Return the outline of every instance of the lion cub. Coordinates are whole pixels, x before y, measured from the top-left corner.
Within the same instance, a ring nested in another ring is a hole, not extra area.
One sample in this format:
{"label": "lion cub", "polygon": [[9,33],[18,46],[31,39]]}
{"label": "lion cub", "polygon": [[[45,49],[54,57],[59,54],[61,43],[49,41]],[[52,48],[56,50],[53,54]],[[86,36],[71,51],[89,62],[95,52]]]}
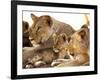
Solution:
{"label": "lion cub", "polygon": [[31,65],[32,68],[37,67],[39,67],[43,65],[50,64],[51,64],[52,61],[56,59],[57,59],[58,55],[59,54],[55,53],[52,49],[46,49],[42,50],[34,51],[34,48],[32,47],[25,47],[27,48],[23,48],[22,60],[23,62],[23,68],[25,68],[29,65]]}
{"label": "lion cub", "polygon": [[23,47],[32,47],[32,45],[29,39],[29,33],[28,28],[29,30],[29,26],[28,22],[24,21],[22,21],[22,25],[23,31],[22,30],[23,38]]}

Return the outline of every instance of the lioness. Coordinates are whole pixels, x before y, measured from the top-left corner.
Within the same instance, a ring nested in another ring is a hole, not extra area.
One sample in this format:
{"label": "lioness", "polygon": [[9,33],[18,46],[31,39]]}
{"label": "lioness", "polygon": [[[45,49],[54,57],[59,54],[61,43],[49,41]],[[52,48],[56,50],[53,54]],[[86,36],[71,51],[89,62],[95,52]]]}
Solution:
{"label": "lioness", "polygon": [[36,50],[47,48],[49,48],[53,47],[54,43],[53,38],[53,34],[60,35],[58,34],[64,33],[68,36],[69,36],[75,32],[75,30],[68,24],[61,22],[57,20],[56,20],[50,16],[48,15],[44,15],[39,17],[35,16],[37,15],[31,14],[31,19],[32,17],[33,22],[32,26],[31,26],[29,31],[30,37],[31,42],[33,40],[38,44],[39,44],[41,45],[37,47]]}
{"label": "lioness", "polygon": [[[80,66],[85,64],[89,65],[89,27],[88,29],[87,25],[83,25],[81,29],[77,31],[72,35],[68,38],[67,42],[68,40],[68,42],[65,47],[65,50],[63,47],[62,51],[65,53],[63,54],[68,54],[67,57],[69,55],[70,60],[66,61],[62,60],[65,61],[55,67],[73,66],[79,66],[80,64]],[[56,61],[58,64],[59,60],[58,59],[58,63],[56,60],[55,64],[53,63],[55,62],[51,63],[54,65],[56,64]],[[62,52],[60,53],[62,54]]]}

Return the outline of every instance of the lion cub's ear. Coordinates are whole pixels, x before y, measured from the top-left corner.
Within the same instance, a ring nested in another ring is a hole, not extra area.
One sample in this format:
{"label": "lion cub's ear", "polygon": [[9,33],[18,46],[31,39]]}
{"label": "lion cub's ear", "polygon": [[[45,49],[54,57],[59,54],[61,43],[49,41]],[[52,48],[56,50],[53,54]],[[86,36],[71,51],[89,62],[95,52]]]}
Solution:
{"label": "lion cub's ear", "polygon": [[60,35],[65,43],[66,39],[67,41],[67,35],[63,33],[61,34]]}
{"label": "lion cub's ear", "polygon": [[84,38],[86,35],[86,34],[85,30],[81,30],[78,34],[80,35],[83,40]]}
{"label": "lion cub's ear", "polygon": [[37,16],[31,13],[31,17],[34,22],[36,22],[38,18]]}
{"label": "lion cub's ear", "polygon": [[68,44],[70,42],[71,38],[71,36],[67,38]]}

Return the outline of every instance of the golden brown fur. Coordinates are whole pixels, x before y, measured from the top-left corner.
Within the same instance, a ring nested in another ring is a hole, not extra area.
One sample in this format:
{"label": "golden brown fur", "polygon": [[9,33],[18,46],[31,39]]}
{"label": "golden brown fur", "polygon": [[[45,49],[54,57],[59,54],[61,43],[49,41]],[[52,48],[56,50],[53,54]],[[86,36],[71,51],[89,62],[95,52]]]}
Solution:
{"label": "golden brown fur", "polygon": [[66,44],[65,48],[62,49],[60,53],[60,55],[64,56],[62,57],[63,59],[66,55],[69,56],[67,55],[71,55],[71,57],[70,56],[68,57],[71,58],[71,59],[70,60],[70,61],[65,62],[58,65],[57,66],[57,67],[70,66],[77,66],[82,65],[86,63],[88,63],[89,66],[89,31],[88,27],[84,26],[86,27],[83,27],[79,30],[77,31],[71,36],[67,39],[68,43]]}
{"label": "golden brown fur", "polygon": [[33,14],[31,14],[32,20],[33,20],[33,24],[30,28],[29,30],[29,34],[30,40],[36,42],[34,43],[39,45],[40,46],[24,49],[23,50],[23,66],[24,68],[27,64],[31,64],[28,66],[33,67],[36,65],[41,66],[41,64],[39,63],[46,64],[44,63],[49,64],[47,63],[51,64],[54,60],[54,62],[60,61],[61,62],[58,66],[58,63],[56,67],[71,66],[78,66],[87,64],[88,66],[89,62],[89,30],[86,24],[82,26],[83,27],[79,30],[75,32],[75,30],[69,25],[62,22],[56,20],[50,16],[49,15],[45,15],[38,17]]}
{"label": "golden brown fur", "polygon": [[43,48],[41,49],[46,48],[48,48],[53,47],[54,43],[53,39],[52,41],[53,37],[52,39],[53,34],[57,34],[58,35],[62,33],[64,33],[68,36],[74,33],[75,31],[71,26],[62,22],[56,20],[50,16],[49,15],[45,15],[38,17],[33,14],[31,14],[31,17],[33,21],[32,27],[31,25],[29,32],[30,34],[30,39],[33,40],[38,44],[40,44],[40,47],[37,48],[37,50]]}

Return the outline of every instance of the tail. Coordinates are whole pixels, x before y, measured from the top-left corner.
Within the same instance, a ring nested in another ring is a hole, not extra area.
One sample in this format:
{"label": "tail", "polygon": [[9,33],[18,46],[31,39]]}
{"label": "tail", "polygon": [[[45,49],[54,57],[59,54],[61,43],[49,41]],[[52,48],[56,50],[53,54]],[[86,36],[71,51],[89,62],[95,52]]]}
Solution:
{"label": "tail", "polygon": [[84,15],[85,21],[85,22],[83,26],[81,27],[83,28],[87,28],[88,27],[89,29],[90,24],[89,15],[87,14]]}
{"label": "tail", "polygon": [[85,25],[86,23],[89,27],[90,25],[89,15],[85,14],[85,16],[84,14],[86,22]]}

